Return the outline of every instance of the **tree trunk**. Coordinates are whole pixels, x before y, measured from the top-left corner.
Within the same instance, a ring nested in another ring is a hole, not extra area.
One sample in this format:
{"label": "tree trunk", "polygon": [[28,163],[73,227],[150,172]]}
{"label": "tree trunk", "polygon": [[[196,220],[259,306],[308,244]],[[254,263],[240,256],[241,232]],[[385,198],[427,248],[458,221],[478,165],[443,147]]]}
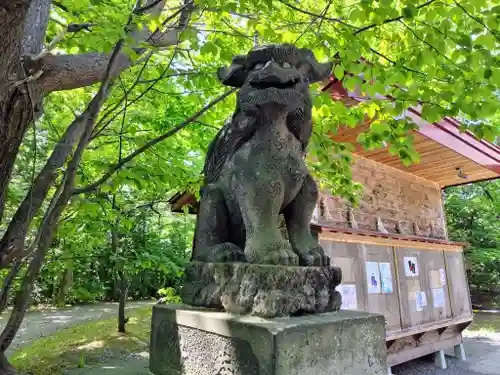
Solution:
{"label": "tree trunk", "polygon": [[[117,287],[119,303],[118,312],[118,332],[125,333],[126,331],[125,327],[126,323],[125,312],[125,304],[126,302],[128,289],[125,274],[122,270],[119,269],[115,278],[114,286]],[[119,236],[117,230],[119,223],[119,219],[117,219],[113,228],[111,232],[111,251],[115,256],[118,252],[119,242]],[[116,195],[113,195],[112,206],[113,210],[116,210]],[[115,266],[116,268],[116,261]]]}
{"label": "tree trunk", "polygon": [[123,271],[118,271],[119,279],[119,285],[120,294],[119,298],[118,321],[118,332],[125,333],[126,331],[125,325],[126,325],[125,309],[125,305],[127,297],[128,289],[127,281],[125,275]]}
{"label": "tree trunk", "polygon": [[56,291],[55,304],[59,306],[64,305],[66,295],[73,281],[73,270],[70,266],[63,271],[63,272],[59,283],[56,288]]}
{"label": "tree trunk", "polygon": [[20,375],[10,364],[7,359],[4,353],[0,353],[0,374],[3,375]]}
{"label": "tree trunk", "polygon": [[26,72],[23,65],[23,56],[36,55],[41,51],[49,16],[51,0],[11,0],[0,5],[0,48],[0,100],[0,223],[3,216],[7,188],[18,152],[25,133],[34,117],[38,116],[41,110],[42,93],[38,85],[27,83],[21,83],[28,75],[36,72]]}

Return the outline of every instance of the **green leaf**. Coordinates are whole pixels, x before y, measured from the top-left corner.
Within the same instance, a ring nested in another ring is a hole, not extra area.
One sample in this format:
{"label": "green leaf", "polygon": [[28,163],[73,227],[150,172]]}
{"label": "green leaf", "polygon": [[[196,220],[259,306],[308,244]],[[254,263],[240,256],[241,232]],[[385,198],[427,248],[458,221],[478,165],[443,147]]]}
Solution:
{"label": "green leaf", "polygon": [[404,8],[403,9],[402,13],[404,18],[410,19],[414,17],[416,15],[417,11],[416,7],[414,6],[408,6]]}
{"label": "green leaf", "polygon": [[428,104],[424,104],[422,107],[422,117],[431,123],[439,121],[441,118],[441,112],[439,107],[432,105]]}
{"label": "green leaf", "polygon": [[215,43],[211,41],[207,41],[201,48],[201,53],[206,54],[214,55],[214,56],[218,54],[219,50],[219,48]]}
{"label": "green leaf", "polygon": [[343,64],[337,64],[334,69],[334,75],[338,80],[342,80],[344,76],[344,71],[345,73],[344,67],[341,65]]}
{"label": "green leaf", "polygon": [[480,36],[476,39],[474,41],[475,44],[483,46],[488,49],[491,50],[495,49],[496,47],[497,42],[494,36],[488,33]]}

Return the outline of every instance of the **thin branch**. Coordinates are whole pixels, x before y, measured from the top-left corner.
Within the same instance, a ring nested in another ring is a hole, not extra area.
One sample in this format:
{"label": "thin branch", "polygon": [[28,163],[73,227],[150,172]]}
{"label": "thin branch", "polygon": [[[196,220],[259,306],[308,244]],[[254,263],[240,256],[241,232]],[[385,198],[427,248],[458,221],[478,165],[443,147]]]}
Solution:
{"label": "thin branch", "polygon": [[[312,26],[319,18],[324,16],[324,11],[321,11],[323,12],[319,15],[313,18],[312,19],[303,31],[297,38],[294,43],[297,43],[307,32]],[[325,9],[326,10],[327,10],[330,4],[330,2]],[[323,18],[321,18],[321,21],[323,21]]]}
{"label": "thin branch", "polygon": [[195,121],[194,122],[206,127],[212,128],[216,130],[220,130],[221,129],[217,127],[200,121],[197,120]]}
{"label": "thin branch", "polygon": [[[235,16],[248,19],[256,19],[255,15],[247,14],[238,13],[233,11],[229,11],[228,13],[234,16]],[[219,13],[221,12],[221,10],[216,8],[204,8],[203,11]]]}
{"label": "thin branch", "polygon": [[[236,29],[228,22],[223,18],[222,17],[222,22],[232,30],[238,35],[245,38],[253,38],[253,36],[246,35],[242,33]],[[212,30],[214,31],[212,32],[222,32],[220,31]]]}
{"label": "thin branch", "polygon": [[[379,26],[383,25],[402,20],[405,17],[402,15],[397,17],[385,20],[381,23],[376,23],[365,26],[359,29],[355,32],[354,31],[354,35],[357,35],[363,32]],[[428,6],[435,2],[437,0],[430,0],[416,7],[417,10]]]}
{"label": "thin branch", "polygon": [[52,4],[57,7],[64,11],[70,13],[68,12],[72,12],[69,9],[69,8],[64,5],[59,1],[52,1]]}
{"label": "thin branch", "polygon": [[175,134],[197,119],[199,117],[215,105],[223,100],[230,95],[238,90],[238,88],[233,88],[211,102],[204,107],[192,116],[184,121],[168,132],[146,143],[146,144],[124,158],[118,163],[114,165],[100,178],[95,182],[87,186],[73,190],[73,194],[87,193],[93,191],[100,185],[105,182],[117,171],[133,159],[154,145]]}
{"label": "thin branch", "polygon": [[[95,133],[98,126],[121,105],[134,88],[138,85],[139,81],[149,62],[153,54],[152,52],[147,55],[145,60],[141,68],[134,81],[130,87],[115,105],[114,105],[109,109],[106,108],[106,112],[102,116],[98,122],[95,127],[94,132]],[[109,122],[98,132],[100,132],[111,122]],[[112,120],[119,114],[113,116]]]}
{"label": "thin branch", "polygon": [[426,22],[427,21],[416,20],[416,22],[421,23],[427,26],[428,27],[430,27],[440,34],[449,39],[453,41],[457,46],[459,45],[458,41],[450,36],[446,33],[441,30],[435,26],[431,24]]}
{"label": "thin branch", "polygon": [[[114,119],[123,112],[127,108],[123,108],[116,113],[103,125],[98,129],[96,128],[101,124],[108,114],[109,114],[113,111],[109,111],[105,115],[96,125],[92,139],[98,136],[101,132],[109,126]],[[135,103],[141,99],[148,92],[156,85],[157,81],[148,86],[139,96],[131,100],[129,106]],[[162,73],[163,74],[169,70],[172,63],[176,55],[176,51],[175,50],[167,66]],[[125,97],[122,97],[119,103],[114,107],[116,108],[122,103]],[[135,81],[133,87],[137,82],[139,81]]]}
{"label": "thin branch", "polygon": [[[370,51],[382,58],[390,63],[395,66],[398,66],[398,63],[387,56],[376,50],[370,47]],[[424,78],[428,76],[425,73],[412,68],[410,68],[404,65],[400,65],[401,68],[407,71],[412,72],[419,75],[420,76]],[[439,78],[433,78],[433,80],[446,83],[451,83],[450,81],[445,79]]]}
{"label": "thin branch", "polygon": [[416,39],[420,41],[426,45],[432,50],[444,58],[451,63],[451,64],[460,69],[452,60],[438,50],[438,49],[422,38],[411,28],[403,21],[401,19],[399,22],[414,35]]}
{"label": "thin branch", "polygon": [[156,82],[157,82],[164,79],[178,76],[195,75],[215,75],[216,73],[217,72],[212,72],[206,71],[208,72],[196,71],[188,71],[186,72],[181,72],[169,74],[161,75],[157,78],[145,80],[139,80],[138,83],[141,84]]}
{"label": "thin branch", "polygon": [[134,9],[134,14],[142,14],[149,10],[149,9],[153,8],[165,0],[155,0],[150,3],[146,5],[135,10]]}
{"label": "thin branch", "polygon": [[[328,13],[329,9],[331,6],[333,2],[333,0],[329,0],[329,1],[322,15],[324,16]],[[324,17],[323,19],[322,17],[318,25],[318,29],[317,32],[320,33],[323,21],[324,21]]]}
{"label": "thin branch", "polygon": [[308,15],[314,17],[338,23],[351,28],[357,29],[357,27],[346,22],[341,19],[337,18],[333,18],[320,15],[321,14],[316,14],[303,9],[297,7],[282,0],[278,0],[279,2],[288,7],[294,10]]}
{"label": "thin branch", "polygon": [[[252,39],[255,37],[248,35],[246,35],[234,29],[236,31],[233,33],[224,30],[220,30],[214,29],[213,30],[203,29],[192,27],[190,29],[194,30],[201,33],[209,33],[222,34],[237,37],[242,37],[248,39]],[[223,20],[224,23],[229,26],[226,22],[227,21]],[[229,28],[233,29],[232,27]],[[190,51],[185,51],[188,52]]]}
{"label": "thin branch", "polygon": [[494,31],[485,24],[482,20],[468,12],[467,9],[455,0],[454,1],[454,3],[468,16],[475,21],[481,25],[487,30],[500,42],[500,36]]}

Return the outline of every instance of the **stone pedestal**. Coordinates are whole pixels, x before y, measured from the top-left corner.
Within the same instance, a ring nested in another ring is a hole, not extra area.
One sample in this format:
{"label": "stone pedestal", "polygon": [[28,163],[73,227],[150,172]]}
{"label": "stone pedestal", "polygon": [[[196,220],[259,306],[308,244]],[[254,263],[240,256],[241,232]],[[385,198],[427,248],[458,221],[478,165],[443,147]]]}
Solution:
{"label": "stone pedestal", "polygon": [[339,267],[303,267],[266,265],[243,263],[215,263],[193,262],[186,265],[184,285],[181,292],[182,299],[185,304],[193,306],[213,308],[236,314],[247,315],[253,315],[266,318],[272,318],[280,316],[300,315],[306,313],[321,313],[339,310],[341,305],[341,295],[334,289],[341,281],[342,275]]}
{"label": "stone pedestal", "polygon": [[266,319],[253,316],[237,316],[226,313],[174,305],[154,305],[153,312],[150,359],[150,370],[157,375],[386,375],[387,370],[384,317],[362,312],[344,311],[285,318]]}

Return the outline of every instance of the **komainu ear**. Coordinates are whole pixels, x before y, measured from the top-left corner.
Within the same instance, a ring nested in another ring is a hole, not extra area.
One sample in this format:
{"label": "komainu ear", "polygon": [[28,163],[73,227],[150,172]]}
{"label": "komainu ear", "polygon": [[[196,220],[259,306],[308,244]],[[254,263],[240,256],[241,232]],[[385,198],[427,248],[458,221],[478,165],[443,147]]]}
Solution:
{"label": "komainu ear", "polygon": [[304,48],[299,49],[303,57],[300,60],[300,70],[305,74],[311,84],[312,83],[322,81],[328,78],[331,74],[333,67],[333,62],[323,63],[319,63],[314,55],[310,49]]}
{"label": "komainu ear", "polygon": [[246,62],[246,56],[240,55],[233,58],[232,63],[229,67],[222,67],[218,69],[217,73],[217,77],[221,83],[228,86],[237,87],[241,87],[244,83],[249,73]]}

